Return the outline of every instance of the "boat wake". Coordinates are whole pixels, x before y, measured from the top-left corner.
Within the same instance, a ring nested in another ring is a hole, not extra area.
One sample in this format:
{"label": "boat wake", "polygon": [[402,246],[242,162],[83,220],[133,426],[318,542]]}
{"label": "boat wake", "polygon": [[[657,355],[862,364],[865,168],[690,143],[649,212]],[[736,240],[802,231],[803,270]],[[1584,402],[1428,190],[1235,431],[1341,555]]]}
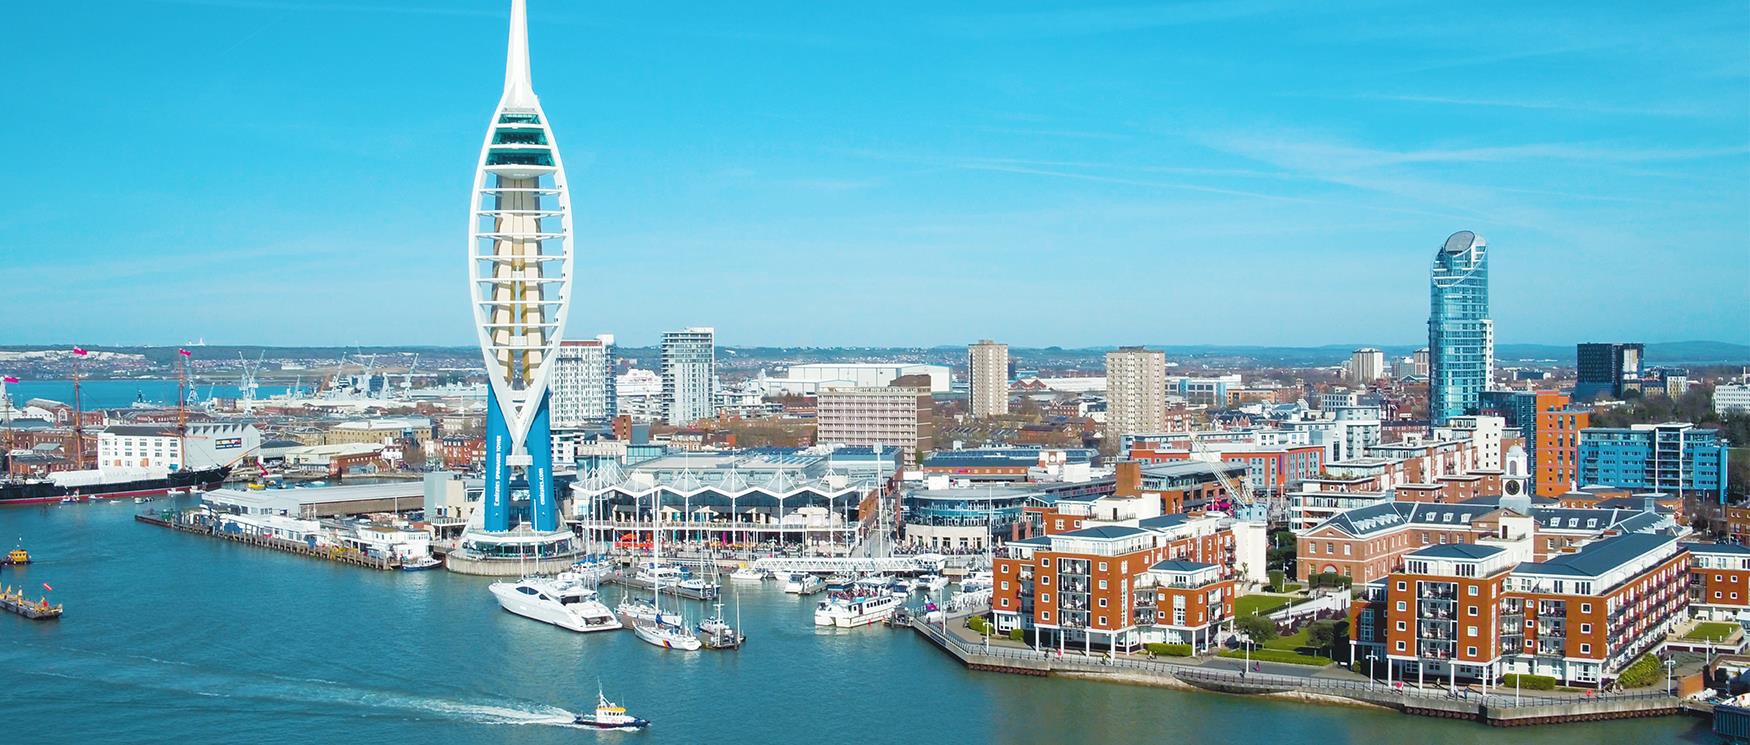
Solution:
{"label": "boat wake", "polygon": [[[309,713],[311,704],[318,704],[317,711],[400,718],[435,718],[489,725],[524,725],[573,726],[576,714],[560,707],[509,700],[472,702],[372,688],[323,679],[217,669],[132,654],[104,654],[58,646],[56,670],[26,670],[24,674],[102,684],[110,690],[132,689],[185,694],[204,699],[241,700],[288,706],[288,714]],[[6,655],[0,654],[0,667],[6,667]]]}

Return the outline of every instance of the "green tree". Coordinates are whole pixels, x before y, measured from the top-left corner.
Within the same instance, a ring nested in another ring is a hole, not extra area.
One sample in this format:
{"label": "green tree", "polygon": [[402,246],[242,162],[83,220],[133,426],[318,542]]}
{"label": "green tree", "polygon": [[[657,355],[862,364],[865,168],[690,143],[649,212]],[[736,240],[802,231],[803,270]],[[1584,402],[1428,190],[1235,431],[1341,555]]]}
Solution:
{"label": "green tree", "polygon": [[1236,629],[1247,636],[1255,643],[1263,643],[1275,639],[1278,635],[1275,623],[1268,618],[1257,614],[1241,617],[1235,621]]}

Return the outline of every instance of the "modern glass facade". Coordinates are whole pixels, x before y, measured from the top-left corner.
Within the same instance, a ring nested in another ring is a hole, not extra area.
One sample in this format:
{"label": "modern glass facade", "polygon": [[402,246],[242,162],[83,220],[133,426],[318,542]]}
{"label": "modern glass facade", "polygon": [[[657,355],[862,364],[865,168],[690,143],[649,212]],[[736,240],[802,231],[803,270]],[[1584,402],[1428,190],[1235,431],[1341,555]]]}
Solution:
{"label": "modern glass facade", "polygon": [[1493,370],[1493,331],[1489,313],[1487,247],[1483,238],[1469,231],[1460,231],[1450,236],[1436,255],[1431,270],[1431,300],[1429,322],[1430,388],[1430,419],[1433,425],[1444,425],[1450,417],[1475,413],[1479,407],[1480,396],[1489,386]]}
{"label": "modern glass facade", "polygon": [[1708,495],[1724,502],[1727,481],[1728,447],[1720,441],[1716,430],[1697,428],[1687,423],[1667,423],[1618,428],[1589,428],[1581,431],[1578,447],[1578,481],[1581,486],[1595,485],[1678,494]]}

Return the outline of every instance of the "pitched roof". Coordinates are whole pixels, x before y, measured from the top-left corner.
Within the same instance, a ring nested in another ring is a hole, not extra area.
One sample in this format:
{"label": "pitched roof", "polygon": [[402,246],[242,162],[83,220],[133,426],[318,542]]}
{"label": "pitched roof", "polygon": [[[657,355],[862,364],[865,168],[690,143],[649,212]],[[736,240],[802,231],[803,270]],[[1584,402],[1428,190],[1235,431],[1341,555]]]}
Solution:
{"label": "pitched roof", "polygon": [[1557,555],[1545,561],[1523,563],[1515,570],[1519,573],[1589,577],[1600,576],[1661,546],[1676,541],[1674,536],[1655,533],[1631,533],[1605,538],[1585,544],[1577,552]]}
{"label": "pitched roof", "polygon": [[1502,547],[1484,545],[1459,543],[1453,544],[1433,545],[1416,551],[1410,554],[1410,558],[1430,558],[1475,560],[1488,558],[1504,551]]}
{"label": "pitched roof", "polygon": [[1085,528],[1055,535],[1055,537],[1068,538],[1117,539],[1142,534],[1147,532],[1139,528],[1120,525],[1105,525]]}
{"label": "pitched roof", "polygon": [[1750,547],[1737,544],[1723,543],[1686,543],[1681,546],[1694,554],[1735,555],[1739,556],[1750,555]]}

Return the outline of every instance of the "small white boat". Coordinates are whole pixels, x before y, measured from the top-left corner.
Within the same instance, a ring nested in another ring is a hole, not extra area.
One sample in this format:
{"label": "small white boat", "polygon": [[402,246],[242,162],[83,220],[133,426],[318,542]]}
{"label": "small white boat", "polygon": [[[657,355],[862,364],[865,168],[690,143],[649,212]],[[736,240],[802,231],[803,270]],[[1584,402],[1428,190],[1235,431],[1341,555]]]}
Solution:
{"label": "small white boat", "polygon": [[733,582],[745,582],[750,583],[763,581],[766,577],[766,573],[762,571],[754,569],[750,566],[743,566],[730,574],[729,579]]}
{"label": "small white boat", "polygon": [[579,632],[615,630],[624,626],[598,598],[596,591],[584,585],[578,576],[568,573],[562,573],[556,578],[529,577],[516,582],[495,582],[488,587],[503,609],[512,613]]}
{"label": "small white boat", "polygon": [[947,587],[948,581],[946,577],[939,574],[924,574],[916,578],[915,582],[915,586],[920,589],[933,593],[938,593]]}
{"label": "small white boat", "polygon": [[133,498],[133,502],[136,504],[143,504],[149,501],[148,498],[142,496],[138,496]]}
{"label": "small white boat", "polygon": [[895,579],[886,587],[886,593],[890,596],[903,600],[909,598],[914,588],[911,582],[901,579]]}
{"label": "small white boat", "polygon": [[404,561],[401,566],[402,571],[423,571],[435,569],[443,565],[443,561],[431,556],[424,556],[416,559]]}
{"label": "small white boat", "polygon": [[833,626],[841,628],[852,628],[878,623],[889,617],[902,603],[901,599],[885,594],[860,597],[829,599],[818,604],[814,617],[815,626]]}
{"label": "small white boat", "polygon": [[784,591],[787,593],[803,595],[810,595],[821,591],[825,586],[825,582],[813,574],[803,573],[795,573],[785,582]]}
{"label": "small white boat", "polygon": [[682,651],[698,651],[703,645],[699,639],[680,626],[650,621],[639,621],[634,624],[634,633],[642,640],[650,644],[664,648]]}
{"label": "small white boat", "polygon": [[991,590],[994,586],[994,577],[989,570],[980,570],[961,578],[959,592],[964,593],[972,593]]}
{"label": "small white boat", "polygon": [[644,599],[628,597],[616,606],[615,610],[618,615],[635,624],[639,622],[660,622],[666,625],[679,625],[683,621],[679,616],[665,613],[659,615],[656,606],[649,601]]}
{"label": "small white boat", "polygon": [[649,725],[650,721],[629,715],[624,708],[606,699],[604,694],[598,689],[598,702],[592,714],[580,714],[575,716],[573,724],[607,730],[641,730]]}

